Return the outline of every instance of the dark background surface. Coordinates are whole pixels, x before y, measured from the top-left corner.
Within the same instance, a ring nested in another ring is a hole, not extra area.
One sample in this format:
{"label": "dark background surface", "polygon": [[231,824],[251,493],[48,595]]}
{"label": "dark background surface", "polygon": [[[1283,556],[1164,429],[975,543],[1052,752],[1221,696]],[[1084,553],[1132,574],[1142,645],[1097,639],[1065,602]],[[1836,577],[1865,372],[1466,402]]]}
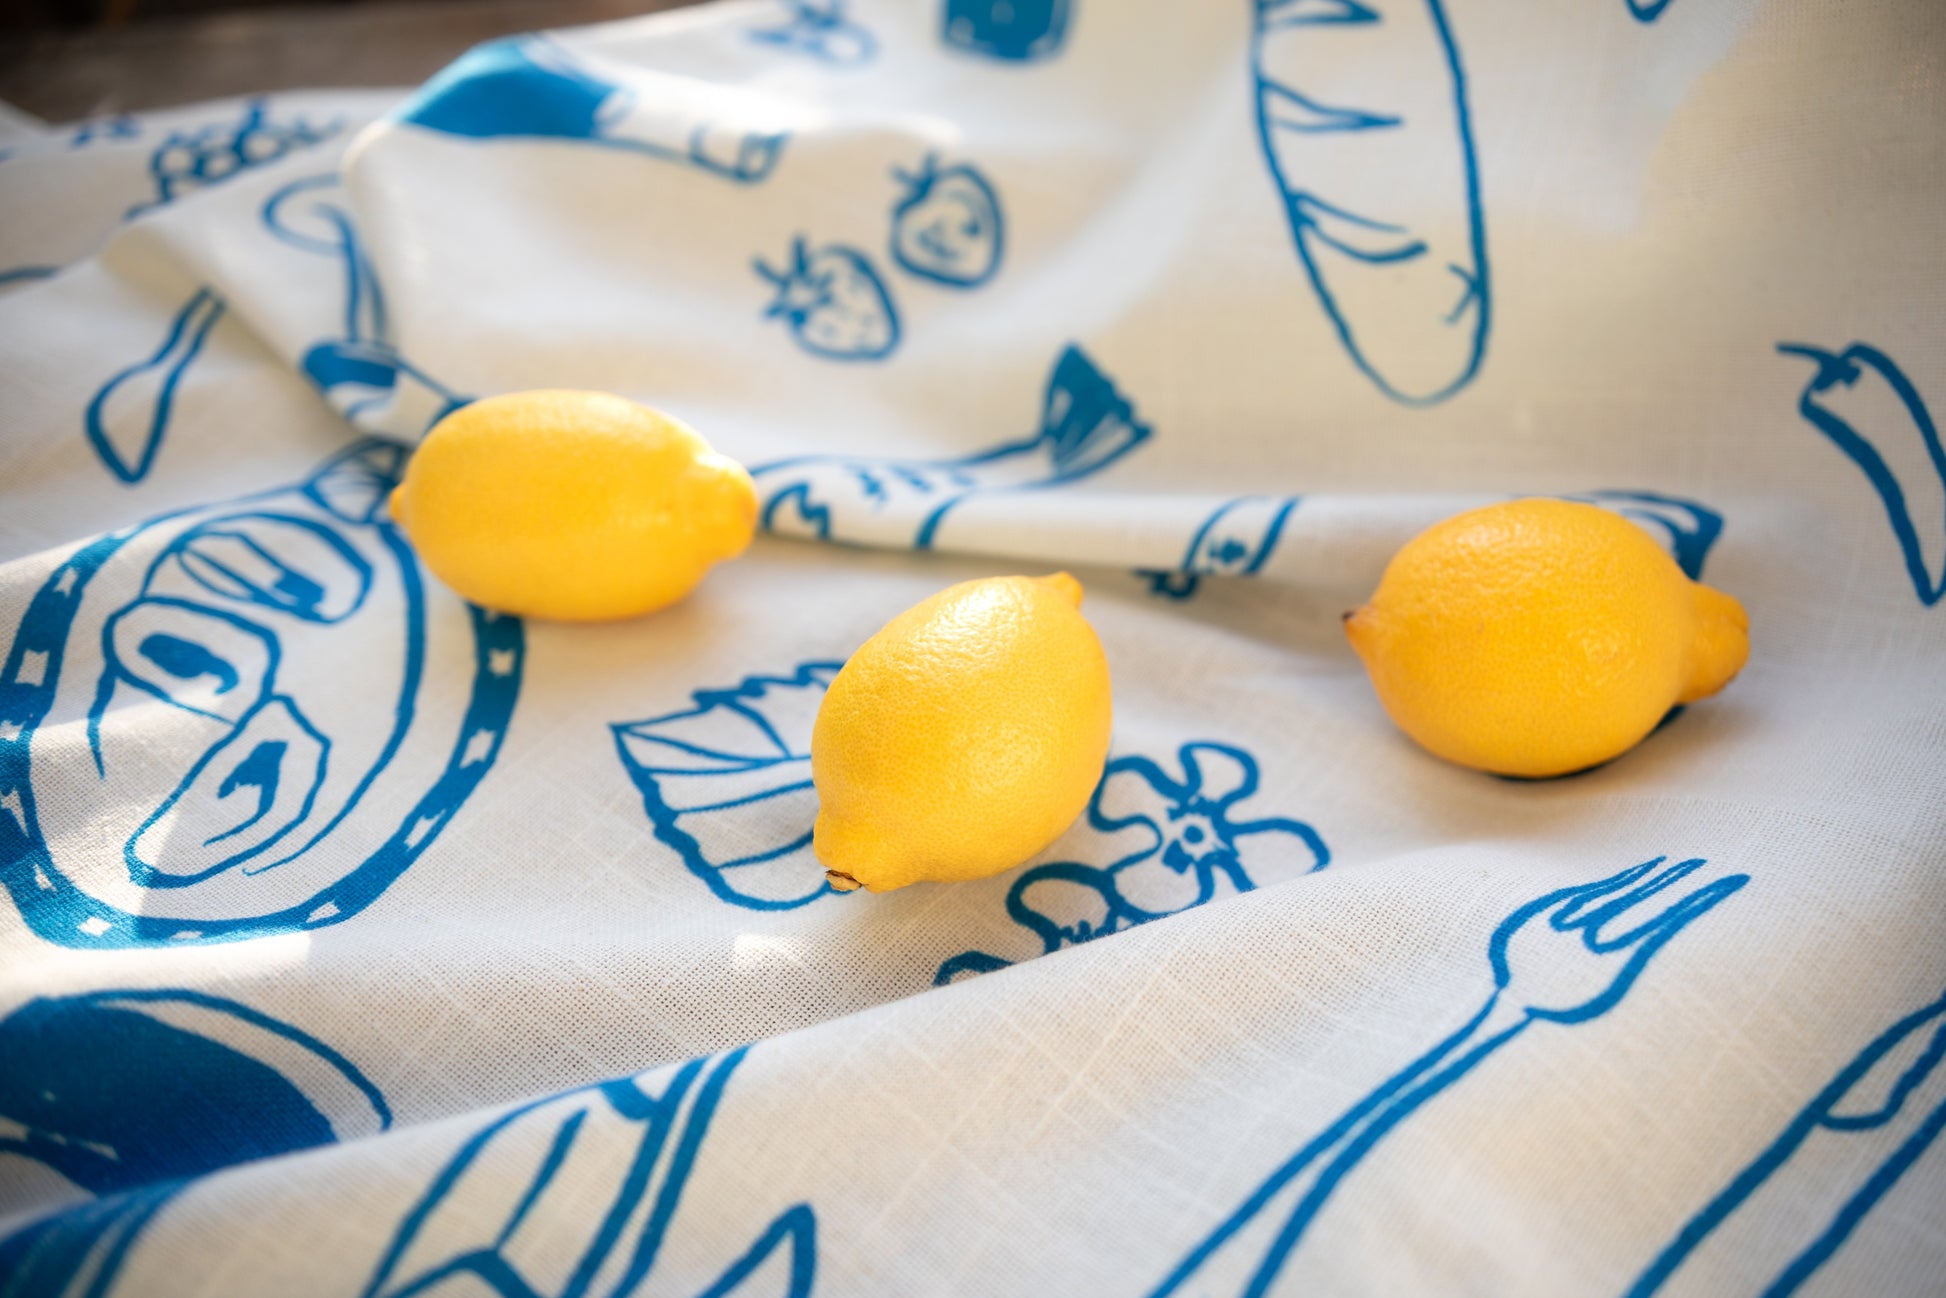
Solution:
{"label": "dark background surface", "polygon": [[164,107],[218,97],[297,88],[416,85],[473,44],[513,32],[596,22],[679,7],[696,0],[325,0],[316,3],[268,5],[241,0],[0,0],[0,100],[56,123],[108,113]]}

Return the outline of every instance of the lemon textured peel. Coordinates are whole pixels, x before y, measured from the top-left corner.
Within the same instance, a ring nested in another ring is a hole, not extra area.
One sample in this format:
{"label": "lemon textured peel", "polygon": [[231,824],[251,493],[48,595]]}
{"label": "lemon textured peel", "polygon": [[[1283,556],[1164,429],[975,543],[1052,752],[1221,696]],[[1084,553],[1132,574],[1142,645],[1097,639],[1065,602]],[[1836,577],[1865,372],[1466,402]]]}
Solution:
{"label": "lemon textured peel", "polygon": [[829,685],[814,726],[810,758],[820,806],[812,844],[833,888],[886,891],[924,880],[969,880],[1020,866],[1051,844],[1082,813],[1105,767],[1112,717],[1109,665],[1094,630],[1079,612],[1082,586],[1065,572],[1046,577],[1000,576],[953,585],[899,615],[861,646]]}
{"label": "lemon textured peel", "polygon": [[673,604],[691,591],[714,563],[741,554],[753,536],[757,510],[755,487],[743,467],[712,450],[698,433],[666,414],[609,393],[538,389],[486,398],[450,413],[427,434],[391,499],[391,511],[430,570],[468,600],[497,610],[546,619],[605,620],[636,616]]}
{"label": "lemon textured peel", "polygon": [[1391,560],[1370,603],[1346,615],[1345,629],[1390,717],[1424,748],[1455,763],[1499,774],[1534,778],[1571,773],[1609,761],[1648,736],[1673,705],[1697,701],[1722,689],[1744,665],[1749,651],[1747,614],[1735,598],[1691,580],[1641,528],[1612,512],[1587,504],[1551,499],[1524,499],[1474,510],[1437,524],[1407,543]]}

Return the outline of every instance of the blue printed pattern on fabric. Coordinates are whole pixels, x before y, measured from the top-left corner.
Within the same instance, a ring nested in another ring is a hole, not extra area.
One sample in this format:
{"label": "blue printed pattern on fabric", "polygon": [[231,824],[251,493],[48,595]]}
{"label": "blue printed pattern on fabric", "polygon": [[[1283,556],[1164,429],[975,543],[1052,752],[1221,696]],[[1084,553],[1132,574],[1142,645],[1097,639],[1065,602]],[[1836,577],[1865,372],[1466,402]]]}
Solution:
{"label": "blue printed pattern on fabric", "polygon": [[1183,559],[1174,570],[1138,570],[1138,575],[1149,578],[1152,593],[1180,600],[1192,598],[1205,576],[1252,576],[1258,573],[1276,548],[1288,518],[1299,503],[1299,497],[1246,496],[1225,502],[1201,522],[1189,540]]}
{"label": "blue printed pattern on fabric", "polygon": [[1818,366],[1798,402],[1801,415],[1842,450],[1865,475],[1880,498],[1920,603],[1933,607],[1946,595],[1946,448],[1924,400],[1914,384],[1887,354],[1869,345],[1856,342],[1837,354],[1805,343],[1779,343],[1779,353],[1806,358]]}
{"label": "blue printed pattern on fabric", "polygon": [[[1308,824],[1283,817],[1245,819],[1239,805],[1259,791],[1259,768],[1247,750],[1202,740],[1180,746],[1180,779],[1146,757],[1128,756],[1110,761],[1086,811],[1086,824],[1117,843],[1118,855],[1104,868],[1069,861],[1043,864],[1025,870],[1008,891],[1008,914],[1040,942],[1042,955],[1254,888],[1251,860],[1287,875],[1322,870],[1330,860],[1325,843]],[[942,963],[934,985],[1003,967],[1013,961],[981,951],[967,951]]]}
{"label": "blue printed pattern on fabric", "polygon": [[1338,1184],[1406,1118],[1539,1021],[1570,1026],[1602,1016],[1622,1001],[1651,960],[1672,938],[1748,883],[1748,876],[1736,873],[1678,891],[1706,862],[1693,858],[1669,867],[1658,857],[1605,879],[1561,889],[1521,906],[1504,919],[1489,939],[1487,955],[1494,985],[1481,1008],[1468,1022],[1385,1081],[1279,1166],[1158,1285],[1152,1296],[1236,1294],[1260,1298],[1272,1285]]}
{"label": "blue printed pattern on fabric", "polygon": [[877,55],[878,43],[871,31],[848,16],[846,0],[780,0],[788,15],[781,25],[752,29],[748,34],[752,41],[777,47],[837,67],[855,67],[871,62]]}
{"label": "blue printed pattern on fabric", "polygon": [[84,414],[84,429],[91,445],[110,472],[125,485],[145,479],[168,432],[178,386],[226,309],[223,299],[208,288],[198,288],[175,313],[165,336],[152,355],[122,370],[106,381],[92,398]]}
{"label": "blue printed pattern on fabric", "polygon": [[751,909],[773,910],[799,907],[831,892],[810,849],[817,805],[810,772],[810,737],[818,709],[841,661],[805,662],[784,676],[753,675],[732,688],[695,691],[693,708],[611,727],[623,766],[640,792],[657,838],[680,854],[684,864],[722,900]]}
{"label": "blue printed pattern on fabric", "polygon": [[[1354,363],[1390,398],[1416,407],[1441,402],[1469,383],[1482,362],[1489,336],[1491,296],[1485,230],[1462,60],[1441,0],[1391,0],[1384,13],[1358,0],[1257,0],[1253,62],[1260,142],[1311,285]],[[1329,101],[1315,84],[1332,85],[1331,96],[1355,92],[1337,83],[1340,70],[1381,55],[1419,61],[1409,74],[1401,63],[1396,75],[1450,87],[1449,109],[1412,119],[1381,107]],[[1374,186],[1392,186],[1406,170],[1450,187],[1443,217],[1425,228],[1412,228],[1389,216],[1384,197],[1365,197]],[[1401,151],[1409,161],[1398,168],[1384,162]],[[1427,171],[1431,157],[1449,160]]]}
{"label": "blue printed pattern on fabric", "polygon": [[343,268],[342,336],[314,343],[300,360],[300,369],[338,411],[355,424],[379,410],[402,404],[423,415],[427,426],[473,399],[456,393],[404,359],[392,340],[382,289],[375,269],[360,240],[337,172],[296,180],[273,193],[262,208],[262,222],[273,236],[292,247],[339,261]]}
{"label": "blue printed pattern on fabric", "polygon": [[1117,388],[1076,345],[1063,350],[1049,377],[1038,432],[1023,440],[1004,443],[974,455],[949,460],[913,461],[837,456],[810,456],[769,463],[752,468],[762,502],[761,525],[772,532],[840,542],[930,549],[940,524],[954,507],[981,494],[1056,487],[1099,472],[1135,449],[1152,434]]}
{"label": "blue printed pattern on fabric", "polygon": [[[224,940],[339,923],[368,905],[435,840],[496,758],[519,691],[525,636],[518,618],[444,604],[432,618],[417,561],[384,510],[406,453],[400,445],[370,440],[350,448],[303,483],[223,505],[179,512],[91,542],[62,564],[32,598],[0,673],[0,877],[32,929],[48,941],[87,948]],[[71,841],[119,841],[119,859],[82,846],[57,851],[41,816],[89,830]],[[404,820],[387,822],[385,808],[420,790]],[[428,680],[429,638],[436,632],[442,672]],[[392,762],[413,735],[416,761]],[[347,687],[347,656],[359,669],[357,688]],[[465,661],[471,685],[451,673]]]}
{"label": "blue printed pattern on fabric", "polygon": [[247,102],[239,119],[170,133],[152,153],[149,164],[157,196],[129,210],[130,218],[166,205],[195,190],[218,184],[249,169],[273,163],[296,151],[326,141],[345,129],[342,119],[316,125],[299,118],[280,121],[270,118],[268,101],[258,97]]}
{"label": "blue printed pattern on fabric", "polygon": [[0,1241],[0,1298],[50,1298],[105,1294],[136,1235],[156,1212],[193,1178],[229,1165],[377,1133],[391,1126],[391,1112],[377,1087],[343,1055],[306,1032],[231,1000],[190,991],[131,989],[31,1000],[0,1021],[0,1155],[30,1159],[99,1199],[35,1222]]}
{"label": "blue printed pattern on fabric", "polygon": [[[504,1298],[536,1298],[543,1293],[617,1298],[673,1291],[643,1287],[655,1278],[663,1246],[679,1223],[682,1199],[731,1076],[748,1051],[741,1049],[684,1064],[658,1087],[650,1077],[610,1081],[523,1106],[488,1125],[461,1148],[402,1223],[362,1298],[406,1298],[426,1292],[492,1293]],[[816,1275],[816,1218],[809,1203],[784,1208],[698,1297],[708,1298],[761,1292],[808,1298]],[[565,1274],[557,1261],[566,1234],[575,1241],[576,1257]],[[526,1188],[509,1196],[509,1184]]]}
{"label": "blue printed pattern on fabric", "polygon": [[812,250],[802,235],[794,239],[786,266],[776,269],[761,258],[753,259],[754,271],[776,291],[764,311],[764,319],[781,319],[801,347],[813,356],[840,361],[880,360],[891,354],[901,338],[898,311],[886,286],[866,254],[844,245],[828,244]]}
{"label": "blue printed pattern on fabric", "polygon": [[914,173],[894,169],[893,176],[906,188],[892,210],[891,255],[906,273],[952,288],[973,288],[988,282],[998,271],[1004,250],[1004,219],[997,193],[984,175],[968,163],[942,166],[937,154],[928,154]]}
{"label": "blue printed pattern on fabric", "polygon": [[606,78],[553,41],[537,36],[521,36],[488,43],[473,49],[428,81],[395,115],[397,120],[431,131],[469,139],[547,139],[579,142],[686,164],[740,183],[762,182],[776,166],[789,132],[724,119],[674,101],[645,104],[636,90]]}
{"label": "blue printed pattern on fabric", "polygon": [[942,37],[947,48],[1004,61],[1031,61],[1049,58],[1060,52],[1067,38],[1073,0],[944,0]]}
{"label": "blue printed pattern on fabric", "polygon": [[[1789,1122],[1776,1138],[1686,1225],[1628,1290],[1627,1298],[1650,1298],[1738,1214],[1750,1214],[1750,1202],[1774,1195],[1800,1219],[1805,1200],[1839,1201],[1811,1238],[1798,1241],[1761,1292],[1767,1298],[1782,1298],[1796,1291],[1844,1245],[1856,1228],[1946,1128],[1946,999],[1946,994],[1901,1019],[1871,1041]],[[1792,1166],[1805,1145],[1820,1142],[1868,1143],[1881,1152],[1862,1179],[1808,1183]],[[1775,1230],[1763,1236],[1774,1247]]]}

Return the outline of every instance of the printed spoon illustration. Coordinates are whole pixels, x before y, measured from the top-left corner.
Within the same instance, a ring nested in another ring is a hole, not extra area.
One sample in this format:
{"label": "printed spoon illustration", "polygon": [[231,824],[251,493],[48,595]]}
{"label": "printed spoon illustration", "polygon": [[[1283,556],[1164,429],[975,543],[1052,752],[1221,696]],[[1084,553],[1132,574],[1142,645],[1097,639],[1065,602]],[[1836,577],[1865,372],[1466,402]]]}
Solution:
{"label": "printed spoon illustration", "polygon": [[[1260,141],[1305,272],[1353,362],[1388,396],[1405,404],[1426,406],[1446,399],[1470,381],[1482,361],[1489,333],[1491,300],[1483,218],[1463,65],[1441,0],[1390,0],[1384,13],[1357,0],[1257,0],[1253,60]],[[1379,82],[1358,73],[1379,66],[1401,70]]]}
{"label": "printed spoon illustration", "polygon": [[226,309],[224,301],[208,288],[199,288],[172,318],[168,333],[154,355],[114,375],[96,392],[85,413],[85,434],[107,468],[123,483],[138,483],[148,474],[168,429],[178,385]]}
{"label": "printed spoon illustration", "polygon": [[[1913,383],[1888,355],[1869,345],[1855,342],[1838,354],[1807,344],[1779,343],[1777,349],[1781,354],[1802,356],[1818,366],[1798,403],[1801,415],[1856,462],[1879,495],[1921,604],[1935,606],[1946,594],[1946,451],[1924,400]],[[1904,417],[1885,418],[1891,407],[1888,395],[1903,406]]]}

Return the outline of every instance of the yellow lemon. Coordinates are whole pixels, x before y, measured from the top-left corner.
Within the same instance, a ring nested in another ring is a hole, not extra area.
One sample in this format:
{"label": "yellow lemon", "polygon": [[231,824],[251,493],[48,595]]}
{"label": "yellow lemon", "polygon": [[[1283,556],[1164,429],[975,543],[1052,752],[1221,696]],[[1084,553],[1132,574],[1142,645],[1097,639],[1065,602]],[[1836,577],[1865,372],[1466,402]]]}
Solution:
{"label": "yellow lemon", "polygon": [[430,570],[468,600],[503,611],[546,619],[601,620],[631,617],[664,607],[686,596],[715,562],[741,554],[751,540],[758,508],[748,473],[675,418],[617,396],[587,391],[537,390],[485,398],[455,411],[437,424],[411,459],[390,508]]}
{"label": "yellow lemon", "polygon": [[810,760],[821,807],[814,827],[814,850],[835,888],[886,891],[919,881],[981,878],[1020,865],[1051,844],[1082,813],[1104,768],[1111,726],[1111,693],[1107,661],[1095,632],[1079,612],[1082,586],[1065,572],[1042,578],[1009,576],[955,584],[899,615],[859,648],[829,685],[814,726]]}
{"label": "yellow lemon", "polygon": [[1526,499],[1474,510],[1437,524],[1408,543],[1392,558],[1370,603],[1346,615],[1346,630],[1392,720],[1429,751],[1459,764],[1505,775],[1540,777],[1576,772],[1620,755],[1649,734],[1672,706],[1713,695],[1734,677],[1748,657],[1747,616],[1735,598],[1691,580],[1640,527],[1597,506],[1551,499]]}

